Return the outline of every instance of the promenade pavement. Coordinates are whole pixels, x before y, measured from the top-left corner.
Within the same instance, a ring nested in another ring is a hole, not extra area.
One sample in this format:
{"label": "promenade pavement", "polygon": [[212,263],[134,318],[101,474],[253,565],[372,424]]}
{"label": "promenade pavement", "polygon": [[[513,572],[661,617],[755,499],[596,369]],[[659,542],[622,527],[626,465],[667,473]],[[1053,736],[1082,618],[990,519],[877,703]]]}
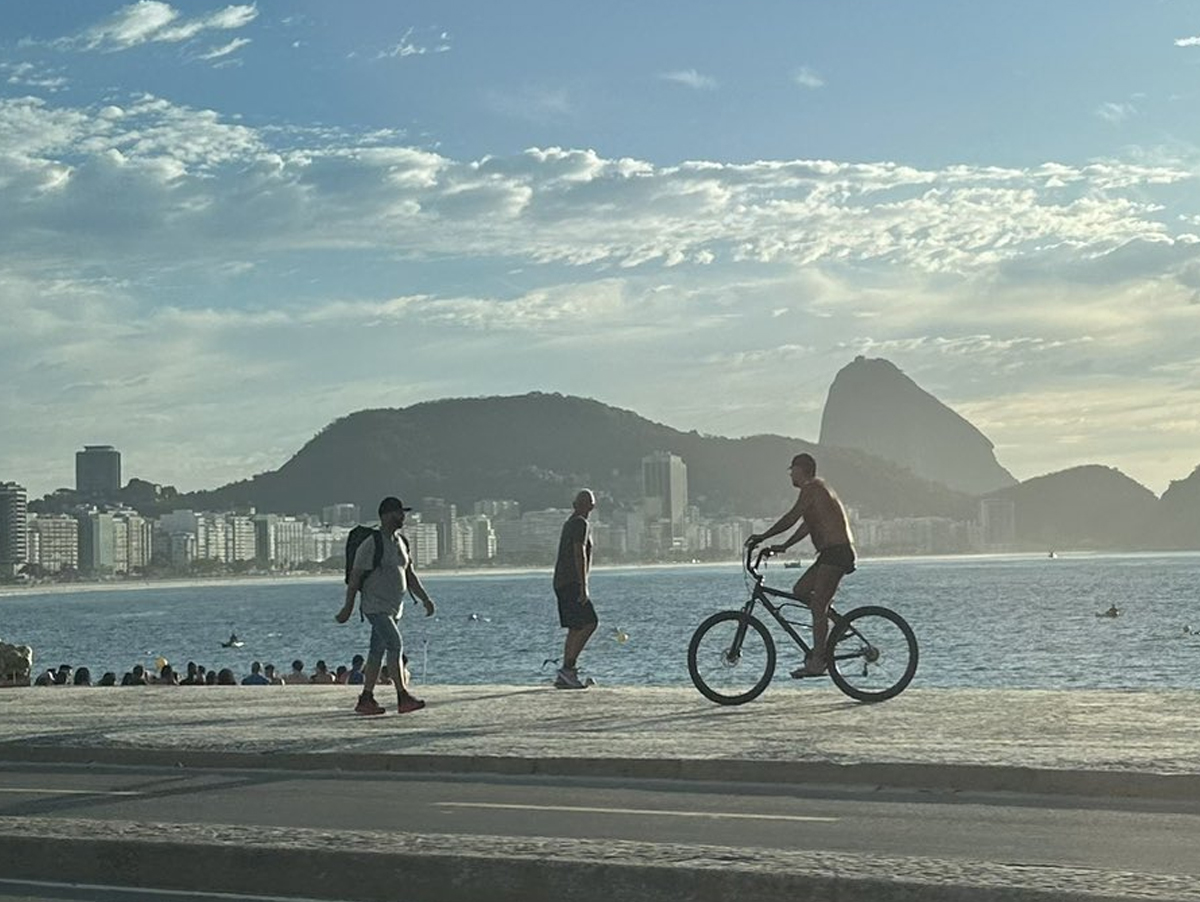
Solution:
{"label": "promenade pavement", "polygon": [[[851,702],[830,685],[774,686],[752,704],[729,708],[713,705],[689,688],[600,688],[571,692],[540,686],[423,686],[430,707],[417,713],[364,718],[353,715],[354,687],[149,687],[94,689],[61,687],[0,690],[0,766],[9,760],[193,765],[197,766],[436,771],[868,785],[941,790],[1030,792],[1200,800],[1200,692],[913,690],[875,707]],[[722,881],[694,880],[698,861],[725,861],[755,898],[795,898],[799,886],[812,898],[937,899],[1200,899],[1200,888],[1177,878],[950,862],[773,856],[774,868],[737,863],[738,856],[628,844],[559,844],[550,849],[477,838],[454,841],[459,855],[495,868],[506,862],[519,870],[479,877],[487,893],[472,897],[465,877],[455,898],[519,898],[531,891],[524,873],[534,867],[542,889],[569,892],[561,898],[590,898],[570,867],[553,879],[554,862],[600,860],[615,868],[651,869],[637,877],[607,875],[653,889],[649,872],[670,874],[652,894],[630,898],[701,898]],[[0,818],[0,864],[26,861],[50,837],[81,828]],[[271,843],[271,832],[193,831],[179,825],[156,832],[160,842],[187,842],[212,852]],[[403,835],[388,839],[409,870],[431,867],[431,845]],[[320,840],[277,837],[276,853]],[[111,840],[153,829],[133,824],[111,829]],[[17,836],[39,843],[18,854]],[[138,847],[149,856],[157,846],[139,840]],[[76,863],[92,859],[77,848]]]}

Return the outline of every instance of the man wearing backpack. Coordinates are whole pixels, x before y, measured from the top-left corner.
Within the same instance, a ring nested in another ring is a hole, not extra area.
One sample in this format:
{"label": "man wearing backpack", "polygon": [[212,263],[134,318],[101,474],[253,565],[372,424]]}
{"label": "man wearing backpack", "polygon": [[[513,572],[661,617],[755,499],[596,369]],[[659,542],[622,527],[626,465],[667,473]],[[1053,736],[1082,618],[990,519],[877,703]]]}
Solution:
{"label": "man wearing backpack", "polygon": [[409,590],[424,603],[426,617],[435,614],[435,606],[414,571],[407,543],[399,533],[409,509],[398,498],[390,496],[383,499],[378,508],[380,528],[358,544],[349,563],[345,601],[335,618],[340,623],[345,623],[353,612],[356,596],[362,592],[361,612],[372,628],[363,681],[363,690],[354,709],[356,713],[369,715],[385,713],[385,708],[376,702],[373,693],[386,652],[390,672],[401,675],[396,681],[399,714],[425,708],[425,702],[413,696],[404,677],[407,672],[401,665],[403,645],[397,622],[401,615],[404,593]]}

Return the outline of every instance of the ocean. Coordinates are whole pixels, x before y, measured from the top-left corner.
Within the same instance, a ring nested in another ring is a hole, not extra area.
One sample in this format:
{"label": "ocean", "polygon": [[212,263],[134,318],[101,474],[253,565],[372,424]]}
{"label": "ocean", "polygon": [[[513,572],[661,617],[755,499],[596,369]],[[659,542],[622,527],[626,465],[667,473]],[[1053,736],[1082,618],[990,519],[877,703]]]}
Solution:
{"label": "ocean", "polygon": [[[843,583],[836,604],[843,612],[863,604],[883,604],[901,613],[915,628],[922,658],[913,686],[951,688],[1200,688],[1200,553],[1107,555],[1063,553],[1057,559],[1035,555],[865,559]],[[255,659],[287,671],[293,658],[302,660],[308,672],[319,658],[332,670],[366,648],[369,627],[356,616],[344,626],[332,620],[345,594],[340,579],[326,581],[239,581],[188,585],[0,594],[0,640],[34,647],[36,671],[63,663],[89,667],[95,680],[108,669],[120,676],[138,662],[150,668],[160,655],[182,671],[189,660],[212,668],[231,667],[240,680]],[[426,619],[420,605],[408,605],[401,623],[412,672],[419,684],[533,684],[550,681],[563,644],[548,572],[450,574],[431,571],[421,576],[439,608],[435,617]],[[739,607],[749,595],[738,564],[595,569],[592,590],[601,622],[579,665],[602,685],[690,686],[685,654],[692,631],[709,613]],[[781,654],[772,690],[800,686],[784,674],[801,660],[772,625]],[[788,586],[802,571],[775,565],[768,572],[769,584]],[[220,647],[232,630],[246,643],[239,650]],[[1114,604],[1122,613],[1116,619],[1097,616]]]}

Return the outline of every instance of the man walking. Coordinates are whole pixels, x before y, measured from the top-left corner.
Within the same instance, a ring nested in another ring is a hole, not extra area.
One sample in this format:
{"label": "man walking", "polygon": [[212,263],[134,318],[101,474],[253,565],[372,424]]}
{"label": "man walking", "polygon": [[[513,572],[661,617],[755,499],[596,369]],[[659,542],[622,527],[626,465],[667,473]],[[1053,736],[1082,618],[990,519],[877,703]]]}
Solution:
{"label": "man walking", "polygon": [[751,535],[745,544],[752,549],[766,539],[786,531],[800,521],[802,525],[785,542],[770,549],[772,553],[782,552],[809,535],[818,554],[816,559],[795,584],[793,593],[808,600],[813,619],[813,648],[803,666],[791,672],[794,678],[823,675],[827,666],[828,612],[842,577],[855,571],[855,551],[846,512],[837,495],[825,481],[817,477],[815,459],[806,452],[793,457],[790,469],[792,484],[801,491],[793,507],[764,533]]}
{"label": "man walking", "polygon": [[553,583],[557,597],[560,625],[567,629],[562,664],[556,675],[555,687],[565,689],[583,689],[588,685],[580,680],[577,669],[578,657],[597,626],[598,619],[590,597],[588,580],[591,566],[592,550],[589,515],[596,505],[594,494],[588,489],[582,489],[576,496],[573,503],[573,512],[562,527]]}
{"label": "man walking", "polygon": [[355,708],[356,713],[367,715],[382,714],[386,710],[376,702],[373,693],[386,652],[389,672],[398,675],[396,683],[399,714],[425,708],[425,702],[413,696],[409,690],[406,668],[401,667],[403,644],[397,621],[401,615],[404,593],[409,590],[424,603],[426,617],[435,614],[435,606],[414,571],[406,542],[399,533],[409,509],[398,498],[390,496],[382,500],[378,509],[380,528],[378,533],[361,542],[355,552],[343,606],[335,616],[337,623],[345,623],[353,611],[357,593],[362,593],[362,613],[371,624],[371,637],[363,678],[363,689]]}

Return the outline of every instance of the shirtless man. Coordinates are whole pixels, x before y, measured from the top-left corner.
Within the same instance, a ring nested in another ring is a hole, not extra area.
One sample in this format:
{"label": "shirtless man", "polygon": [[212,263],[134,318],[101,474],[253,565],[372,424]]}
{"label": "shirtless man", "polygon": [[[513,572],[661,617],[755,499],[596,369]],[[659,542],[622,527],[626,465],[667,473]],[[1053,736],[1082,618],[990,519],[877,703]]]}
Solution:
{"label": "shirtless man", "polygon": [[855,554],[852,537],[845,510],[835,492],[816,473],[816,460],[806,452],[793,457],[790,469],[791,481],[801,491],[793,507],[764,533],[751,535],[746,542],[747,547],[754,548],[766,539],[784,532],[801,522],[800,526],[784,543],[770,547],[771,553],[780,553],[808,536],[819,555],[796,583],[793,590],[796,595],[808,600],[813,615],[813,647],[804,665],[790,673],[795,678],[822,675],[827,667],[825,656],[828,633],[828,612],[842,577],[855,571]]}

